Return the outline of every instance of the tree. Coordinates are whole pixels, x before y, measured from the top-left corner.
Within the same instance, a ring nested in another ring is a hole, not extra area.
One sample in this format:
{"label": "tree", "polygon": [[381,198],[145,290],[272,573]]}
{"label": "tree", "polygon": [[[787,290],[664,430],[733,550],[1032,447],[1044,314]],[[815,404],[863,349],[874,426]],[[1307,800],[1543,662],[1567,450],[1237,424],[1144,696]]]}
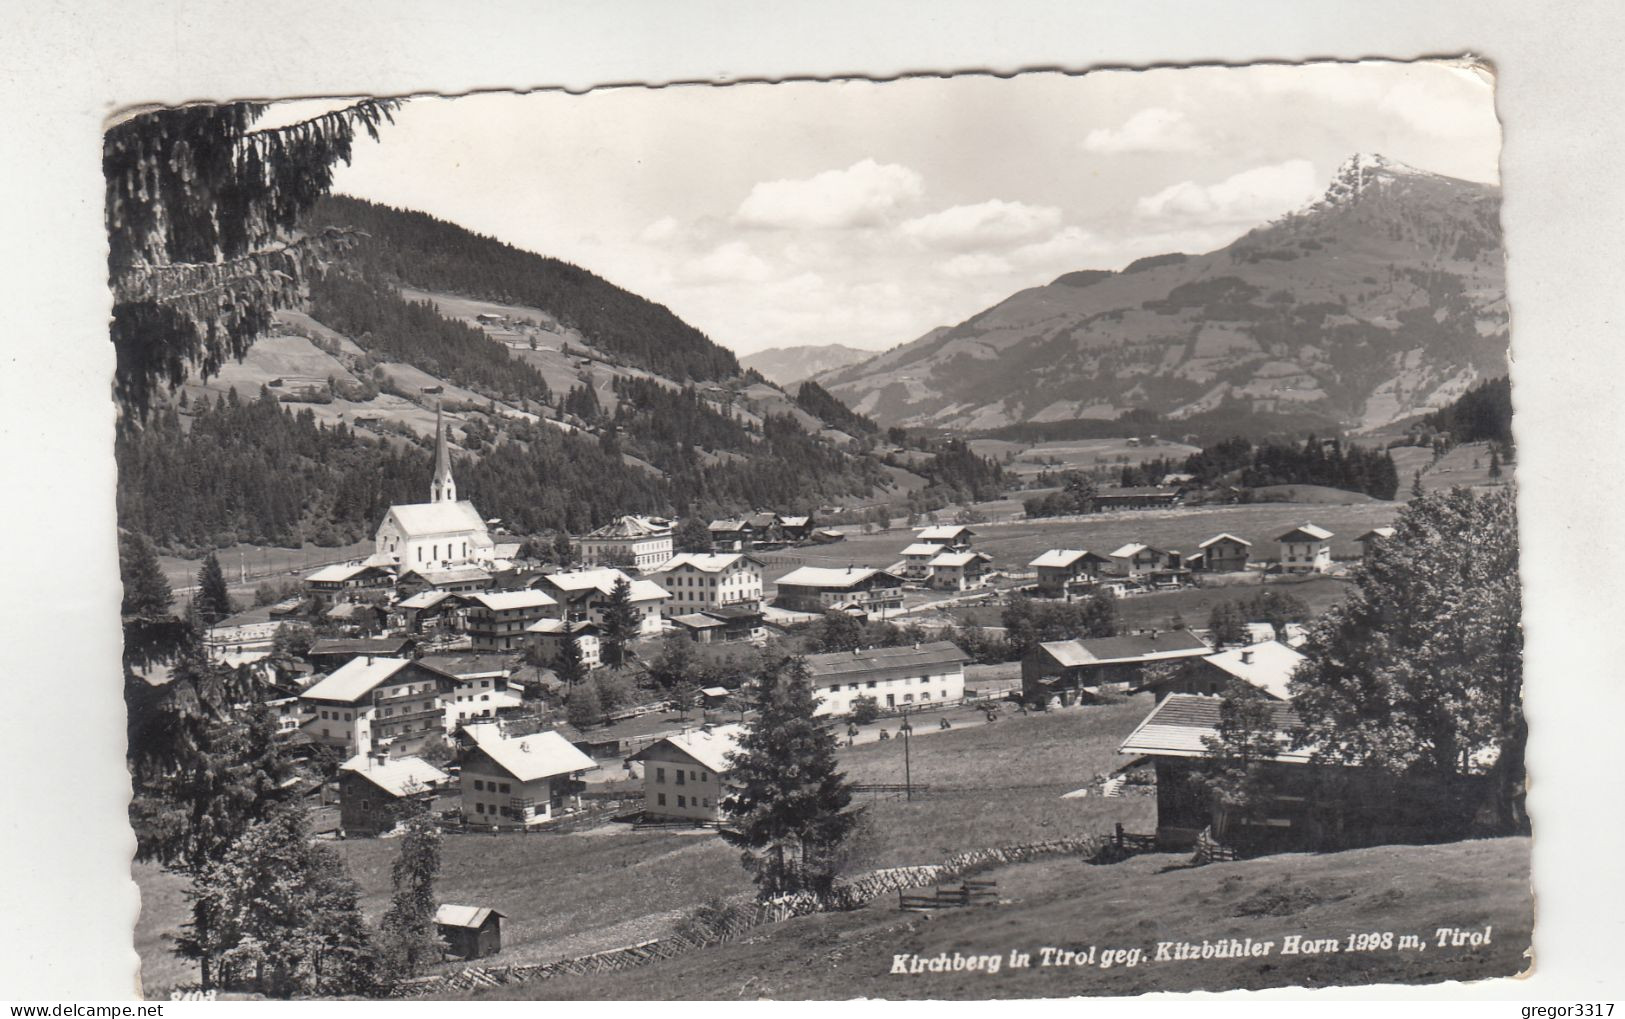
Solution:
{"label": "tree", "polygon": [[871,696],[864,695],[852,699],[850,716],[853,722],[859,724],[867,724],[876,720],[880,714],[877,699]]}
{"label": "tree", "polygon": [[687,517],[681,521],[674,535],[674,544],[678,552],[687,553],[709,553],[713,551],[713,544],[707,521],[697,517]]}
{"label": "tree", "polygon": [[568,692],[583,682],[587,675],[587,669],[579,639],[570,622],[566,619],[563,636],[549,664]]}
{"label": "tree", "polygon": [[[1303,724],[1293,737],[1297,747],[1313,747],[1320,758],[1375,767],[1439,792],[1438,814],[1442,831],[1465,831],[1477,807],[1490,806],[1502,830],[1525,830],[1522,801],[1526,728],[1521,709],[1522,661],[1521,595],[1514,496],[1504,488],[1481,495],[1460,487],[1411,501],[1394,522],[1395,533],[1353,571],[1354,593],[1321,617],[1303,650],[1307,658],[1292,682],[1292,703]],[[1476,802],[1462,776],[1483,772],[1491,776],[1492,802]]]}
{"label": "tree", "polygon": [[649,667],[649,676],[664,690],[672,690],[683,683],[690,682],[698,671],[693,642],[686,634],[674,631],[668,634],[662,639],[659,652]]}
{"label": "tree", "polygon": [[115,392],[123,421],[139,421],[147,416],[159,385],[179,386],[192,368],[211,375],[230,357],[241,357],[270,324],[273,312],[299,303],[305,283],[347,239],[343,233],[325,230],[293,235],[301,215],[330,189],[334,163],[348,160],[358,127],[373,137],[398,102],[368,99],[296,124],[270,129],[252,129],[269,107],[255,103],[189,106],[135,115],[109,129],[104,138],[105,217],[109,239],[109,277],[114,296],[111,336],[116,352]]}
{"label": "tree", "polygon": [[816,626],[814,640],[818,651],[824,653],[856,650],[862,645],[864,634],[864,624],[849,613],[832,610],[824,613]]}
{"label": "tree", "polygon": [[128,617],[161,618],[170,614],[173,595],[170,585],[162,573],[154,547],[146,536],[135,532],[121,530],[119,534],[120,569],[123,590],[122,615]]}
{"label": "tree", "polygon": [[405,801],[409,806],[402,820],[405,830],[391,873],[393,886],[391,905],[382,918],[376,945],[379,983],[387,988],[418,975],[424,968],[441,960],[445,946],[439,935],[435,920],[437,904],[433,887],[441,866],[441,832],[425,797],[409,795]]}
{"label": "tree", "polygon": [[1248,622],[1256,621],[1269,623],[1279,635],[1283,634],[1286,623],[1304,623],[1311,618],[1311,610],[1307,602],[1297,596],[1266,588],[1241,604],[1240,610]]}
{"label": "tree", "polygon": [[859,821],[862,809],[851,807],[852,787],[836,766],[837,736],[814,712],[816,702],[804,660],[795,657],[766,664],[751,695],[756,718],[740,738],[731,760],[734,788],[721,802],[727,822],[721,833],[726,841],[742,850],[742,863],[753,875],[760,896],[767,898],[803,889],[826,894],[832,887],[841,862],[841,848]]}
{"label": "tree", "polygon": [[566,721],[572,726],[578,729],[584,729],[601,721],[605,715],[595,681],[589,679],[567,692],[565,700],[565,709]]}
{"label": "tree", "polygon": [[639,622],[637,612],[631,600],[629,580],[622,574],[615,581],[603,609],[604,656],[611,665],[618,668],[624,665],[626,644],[637,635]]}
{"label": "tree", "polygon": [[196,599],[197,610],[206,624],[212,624],[231,615],[234,609],[222,568],[215,553],[211,552],[205,558],[197,575],[198,592]]}
{"label": "tree", "polygon": [[1231,820],[1243,820],[1268,803],[1269,789],[1265,768],[1289,741],[1280,732],[1272,703],[1244,684],[1232,684],[1221,700],[1217,736],[1202,737],[1206,755],[1203,768],[1192,776],[1195,783],[1209,794],[1215,808],[1215,836],[1224,841]]}
{"label": "tree", "polygon": [[691,680],[686,680],[676,685],[671,694],[670,701],[673,709],[678,712],[678,718],[680,722],[686,719],[686,715],[699,704],[701,697],[698,686]]}
{"label": "tree", "polygon": [[1498,445],[1491,443],[1491,454],[1488,472],[1488,477],[1492,480],[1498,480],[1503,476],[1502,462]]}
{"label": "tree", "polygon": [[1413,473],[1413,477],[1410,489],[1410,498],[1413,500],[1421,498],[1425,494],[1422,482],[1422,473],[1420,469]]}
{"label": "tree", "polygon": [[[202,962],[205,988],[245,989],[283,999],[299,995],[339,995],[363,993],[371,989],[371,956],[368,936],[359,908],[359,890],[333,848],[313,841],[304,808],[289,806],[248,828],[219,861],[206,867],[191,890],[195,918],[207,917],[205,925],[193,920],[175,940],[177,955]],[[208,960],[214,961],[212,980]]]}
{"label": "tree", "polygon": [[634,694],[634,688],[630,679],[624,675],[611,672],[603,672],[595,678],[594,683],[596,687],[600,709],[606,717],[621,709],[632,701]]}
{"label": "tree", "polygon": [[1208,627],[1218,647],[1243,644],[1247,641],[1246,621],[1235,602],[1228,600],[1217,603],[1211,611],[1208,622]]}

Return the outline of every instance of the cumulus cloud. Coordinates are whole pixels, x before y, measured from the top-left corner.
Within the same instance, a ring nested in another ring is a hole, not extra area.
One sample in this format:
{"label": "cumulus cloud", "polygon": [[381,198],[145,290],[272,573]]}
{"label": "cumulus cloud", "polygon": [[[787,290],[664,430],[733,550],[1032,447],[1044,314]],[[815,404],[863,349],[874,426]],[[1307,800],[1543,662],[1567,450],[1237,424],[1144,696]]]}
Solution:
{"label": "cumulus cloud", "polygon": [[1084,150],[1098,154],[1158,153],[1193,151],[1201,147],[1195,127],[1183,113],[1163,107],[1148,107],[1137,112],[1118,128],[1098,128],[1090,131],[1080,145]]}
{"label": "cumulus cloud", "polygon": [[673,216],[664,216],[652,222],[639,233],[638,239],[644,243],[661,244],[674,239],[678,232],[678,222]]}
{"label": "cumulus cloud", "polygon": [[1136,215],[1145,218],[1187,223],[1214,224],[1259,223],[1303,205],[1320,193],[1322,185],[1310,160],[1296,159],[1243,171],[1216,183],[1204,185],[1188,180],[1170,186],[1154,194],[1140,198],[1136,204]]}
{"label": "cumulus cloud", "polygon": [[697,284],[737,283],[741,282],[758,283],[771,277],[774,273],[769,263],[754,252],[750,245],[742,241],[731,241],[718,246],[699,258],[682,266],[679,274],[684,281]]}
{"label": "cumulus cloud", "polygon": [[947,250],[971,251],[988,247],[1006,246],[1035,240],[1057,229],[1062,218],[1059,208],[992,199],[978,204],[956,206],[906,221],[899,226],[903,234],[930,246]]}
{"label": "cumulus cloud", "polygon": [[766,181],[756,183],[733,216],[742,225],[774,229],[839,229],[882,225],[894,212],[923,195],[923,178],[909,167],[865,159],[845,169],[826,171],[809,178]]}

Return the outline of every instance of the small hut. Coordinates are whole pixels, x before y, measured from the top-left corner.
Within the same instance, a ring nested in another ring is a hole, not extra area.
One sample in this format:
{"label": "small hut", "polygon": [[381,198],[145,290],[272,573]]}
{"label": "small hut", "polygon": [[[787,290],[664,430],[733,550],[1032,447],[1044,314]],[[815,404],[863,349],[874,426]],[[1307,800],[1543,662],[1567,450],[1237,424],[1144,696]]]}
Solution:
{"label": "small hut", "polygon": [[501,950],[501,922],[506,916],[495,909],[462,905],[444,904],[437,908],[435,918],[438,933],[447,945],[447,954],[464,962],[498,954]]}

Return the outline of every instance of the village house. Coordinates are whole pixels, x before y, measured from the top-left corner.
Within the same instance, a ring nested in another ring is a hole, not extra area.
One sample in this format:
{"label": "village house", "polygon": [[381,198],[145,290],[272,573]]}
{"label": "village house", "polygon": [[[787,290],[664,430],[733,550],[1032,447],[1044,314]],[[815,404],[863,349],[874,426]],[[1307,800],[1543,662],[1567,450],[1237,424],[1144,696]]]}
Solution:
{"label": "village house", "polygon": [[923,583],[929,579],[931,571],[929,562],[947,549],[946,545],[928,542],[916,542],[908,545],[901,552],[901,563],[896,572],[906,580],[915,583]]}
{"label": "village house", "polygon": [[465,628],[475,652],[504,652],[522,649],[527,642],[526,629],[532,623],[557,613],[559,603],[544,591],[527,589],[511,591],[473,593],[468,595]]}
{"label": "village house", "polygon": [[1369,559],[1376,550],[1382,543],[1394,537],[1396,529],[1390,526],[1386,526],[1372,529],[1355,540],[1362,546],[1362,558]]}
{"label": "village house", "polygon": [[901,608],[903,579],[895,574],[877,568],[849,566],[845,568],[801,567],[782,577],[776,584],[777,605],[788,610],[815,613],[837,610],[863,614],[884,614]]}
{"label": "village house", "polygon": [[454,677],[457,685],[444,697],[446,731],[453,732],[461,725],[482,720],[493,720],[501,710],[516,708],[522,705],[522,696],[511,688],[510,681],[514,670],[508,659],[499,655],[474,653],[425,654],[419,661]]}
{"label": "village house", "polygon": [[1042,707],[1057,701],[1063,705],[1091,701],[1100,693],[1125,691],[1142,682],[1144,668],[1149,664],[1171,662],[1210,655],[1212,649],[1189,629],[1112,637],[1048,642],[1037,645],[1023,657],[1021,665],[1024,701]]}
{"label": "village house", "polygon": [[443,412],[437,410],[436,472],[432,481],[429,502],[391,506],[375,535],[375,557],[398,564],[400,570],[449,568],[471,563],[487,563],[492,560],[494,547],[487,525],[469,501],[458,501],[452,475]]}
{"label": "village house", "polygon": [[820,698],[815,715],[850,715],[856,698],[872,697],[882,711],[910,707],[929,707],[959,703],[964,697],[964,652],[956,645],[945,640],[910,646],[865,649],[808,655],[805,660],[814,694]]}
{"label": "village house", "polygon": [[721,819],[721,801],[728,793],[729,755],[738,749],[738,741],[745,731],[742,725],[708,726],[658,740],[626,759],[643,767],[644,813],[646,817],[692,821],[698,824],[715,823]]}
{"label": "village house", "polygon": [[416,644],[409,636],[391,636],[374,638],[326,638],[315,640],[304,656],[318,672],[330,672],[359,657],[411,658]]}
{"label": "village house", "polygon": [[662,614],[672,617],[728,606],[737,606],[759,610],[763,597],[763,562],[744,553],[683,553],[672,557],[656,570],[652,578],[671,596],[661,607]]}
{"label": "village house", "polygon": [[782,546],[787,540],[781,519],[776,513],[769,511],[759,511],[750,515],[745,519],[749,530],[751,547],[760,548],[770,548]]}
{"label": "village house", "polygon": [[603,611],[618,581],[627,582],[633,612],[637,620],[634,636],[656,636],[664,630],[662,611],[670,596],[659,584],[647,579],[634,579],[618,569],[596,568],[545,574],[537,582],[538,586],[559,603],[560,611],[549,613],[575,622],[590,621],[602,627],[604,623]]}
{"label": "village house", "polygon": [[529,625],[525,631],[535,654],[535,659],[544,662],[553,662],[570,636],[575,638],[583,665],[589,669],[599,667],[602,663],[602,650],[601,627],[589,620],[575,621],[553,618],[543,618]]}
{"label": "village house", "polygon": [[403,616],[403,628],[408,634],[445,633],[461,632],[465,625],[467,601],[465,597],[451,592],[430,589],[421,591],[397,603],[395,609]]}
{"label": "village house", "polygon": [[1194,568],[1209,572],[1236,572],[1246,570],[1251,550],[1251,542],[1228,533],[1221,533],[1199,543],[1198,562]]}
{"label": "village house", "polygon": [[919,542],[942,545],[949,549],[956,550],[969,549],[977,533],[965,525],[953,524],[928,526],[918,531],[916,537]]}
{"label": "village house", "polygon": [[986,583],[991,556],[981,552],[966,550],[962,551],[943,551],[929,561],[930,575],[927,582],[930,587],[941,590],[964,591],[979,587]]}
{"label": "village house", "polygon": [[397,595],[403,598],[428,591],[463,594],[486,590],[492,586],[492,574],[482,567],[467,565],[443,569],[409,569],[403,572],[396,585]]}
{"label": "village house", "polygon": [[1223,695],[1237,682],[1244,683],[1270,699],[1285,701],[1290,699],[1289,686],[1292,675],[1306,658],[1299,652],[1273,639],[1182,662],[1180,667],[1166,675],[1149,679],[1137,690],[1153,690],[1159,700],[1173,693]]}
{"label": "village house", "polygon": [[1099,489],[1093,498],[1093,509],[1097,512],[1117,510],[1169,508],[1178,504],[1182,495],[1178,488],[1153,487],[1121,487]]}
{"label": "village house", "polygon": [[1038,591],[1048,597],[1063,597],[1071,593],[1074,588],[1088,588],[1096,582],[1103,571],[1111,566],[1111,559],[1083,549],[1050,549],[1027,564],[1036,571]]}
{"label": "village house", "polygon": [[646,572],[657,568],[671,558],[673,553],[673,526],[670,520],[658,517],[637,515],[624,515],[578,539],[576,543],[582,564],[590,566],[627,566]]}
{"label": "village house", "polygon": [[441,903],[436,909],[435,922],[438,935],[446,944],[446,956],[464,962],[499,954],[501,950],[501,922],[507,916],[496,909]]}
{"label": "village house", "polygon": [[1331,568],[1332,562],[1330,543],[1333,533],[1310,523],[1306,523],[1283,534],[1277,538],[1280,548],[1280,570],[1286,573],[1325,573]]}
{"label": "village house", "polygon": [[304,586],[308,594],[328,600],[333,600],[353,594],[371,591],[388,591],[395,584],[395,572],[393,568],[375,563],[358,562],[354,563],[329,565],[304,576]]}
{"label": "village house", "polygon": [[385,749],[392,756],[412,756],[445,740],[445,712],[442,699],[456,688],[456,678],[413,659],[371,657],[353,659],[334,672],[314,683],[301,694],[302,703],[311,716],[300,728],[312,740],[337,749],[347,757],[370,754],[376,749]]}
{"label": "village house", "polygon": [[1147,577],[1153,572],[1166,568],[1170,561],[1170,553],[1139,542],[1130,542],[1109,553],[1113,575],[1126,579],[1139,579]]}
{"label": "village house", "polygon": [[505,738],[485,731],[496,727],[482,726],[474,744],[462,760],[460,779],[463,817],[470,824],[525,829],[580,810],[581,775],[597,766],[595,762],[554,731]]}
{"label": "village house", "polygon": [[748,550],[752,547],[754,532],[748,520],[731,518],[712,521],[707,525],[712,545],[715,550],[739,552]]}
{"label": "village house", "polygon": [[704,644],[745,641],[755,643],[762,641],[766,635],[763,611],[740,604],[709,609],[703,611],[672,616],[668,620],[673,629],[686,634],[694,642]]}
{"label": "village house", "polygon": [[816,522],[813,514],[802,515],[780,516],[779,523],[785,542],[799,544],[812,539],[816,529]]}
{"label": "village house", "polygon": [[393,830],[413,801],[431,802],[435,794],[449,779],[444,772],[418,757],[391,757],[387,752],[375,750],[372,754],[358,754],[341,765],[338,778],[340,805],[340,828],[346,836],[373,836]]}

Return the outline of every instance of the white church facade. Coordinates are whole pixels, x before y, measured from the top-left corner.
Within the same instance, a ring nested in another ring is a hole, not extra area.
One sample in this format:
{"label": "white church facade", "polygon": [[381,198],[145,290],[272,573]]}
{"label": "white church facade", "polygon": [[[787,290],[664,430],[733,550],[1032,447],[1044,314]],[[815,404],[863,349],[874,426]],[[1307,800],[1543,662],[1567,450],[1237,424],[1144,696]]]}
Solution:
{"label": "white church facade", "polygon": [[375,559],[387,559],[397,564],[401,571],[423,568],[444,568],[473,563],[490,563],[494,557],[494,545],[487,526],[470,501],[457,499],[443,415],[437,411],[436,466],[428,503],[397,505],[390,508],[375,534]]}

